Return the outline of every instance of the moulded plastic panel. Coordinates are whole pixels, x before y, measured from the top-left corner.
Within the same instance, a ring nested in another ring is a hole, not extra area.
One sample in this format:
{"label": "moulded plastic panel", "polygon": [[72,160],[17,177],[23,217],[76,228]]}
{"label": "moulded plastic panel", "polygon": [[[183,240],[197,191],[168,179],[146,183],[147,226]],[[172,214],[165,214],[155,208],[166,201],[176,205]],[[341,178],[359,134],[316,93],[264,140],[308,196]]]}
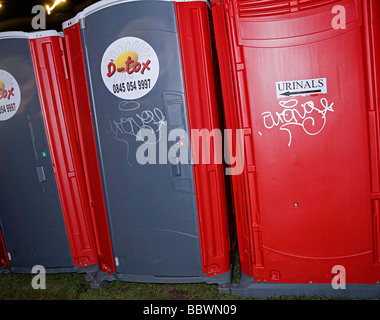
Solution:
{"label": "moulded plastic panel", "polygon": [[5,246],[4,241],[3,239],[1,229],[0,231],[0,266],[6,269],[10,268],[9,267],[9,262]]}
{"label": "moulded plastic panel", "polygon": [[[195,130],[195,134],[204,128],[208,132],[214,132],[224,134],[223,130],[224,126],[221,109],[222,104],[216,57],[216,53],[210,31],[212,30],[209,20],[209,8],[205,2],[194,1],[185,3],[180,2],[176,3],[177,24],[178,28],[184,77],[185,89],[190,128]],[[222,157],[223,152],[222,145],[217,146],[217,140],[214,140],[214,145],[210,144],[210,150],[203,149],[205,142],[191,135],[190,130],[190,137],[194,143],[192,150],[193,159],[198,156],[197,164],[194,168],[195,186],[198,216],[201,235],[201,243],[203,267],[203,272],[209,276],[230,272],[233,241],[233,224],[232,219],[228,180],[226,178],[224,165],[214,160],[216,155]],[[210,156],[210,163],[204,160]]]}
{"label": "moulded plastic panel", "polygon": [[[236,292],[261,295],[263,291],[272,294],[297,293],[312,293],[315,287],[319,294],[365,294],[366,290],[355,292],[333,290],[331,284],[334,275],[333,266],[344,266],[347,284],[372,284],[378,294],[379,289],[380,267],[378,263],[378,157],[378,70],[377,61],[378,3],[374,1],[235,1],[213,2],[213,13],[225,104],[227,127],[244,129],[245,168],[242,176],[232,177],[233,181],[243,284]],[[338,28],[334,19],[343,6],[346,18],[344,28]],[[287,286],[282,284],[311,284],[316,286]],[[340,10],[333,14],[333,6],[341,5]],[[264,286],[254,286],[258,281],[269,283]]]}
{"label": "moulded plastic panel", "polygon": [[379,157],[380,153],[380,144],[378,135],[380,130],[379,115],[380,77],[380,4],[378,1],[372,1],[368,3],[364,1],[363,12],[367,22],[365,25],[365,33],[367,36],[365,43],[366,53],[366,68],[368,80],[368,97],[369,112],[368,112],[370,139],[371,158],[372,180],[371,188],[372,192],[373,226],[374,248],[374,261],[380,265],[380,210],[379,206],[380,194],[380,175],[379,171],[380,165]]}
{"label": "moulded plastic panel", "polygon": [[62,36],[54,37],[40,37],[30,39],[30,46],[36,74],[42,109],[45,121],[45,125],[48,130],[48,137],[56,179],[72,253],[75,265],[82,267],[95,264],[98,262],[89,201],[79,145],[77,138],[77,132],[76,123],[72,113],[72,96],[67,69],[65,50]]}
{"label": "moulded plastic panel", "polygon": [[[192,165],[190,142],[190,129],[221,129],[222,124],[218,107],[216,69],[209,24],[207,3],[203,1],[191,1],[187,3],[176,3],[168,1],[100,1],[64,24],[64,31],[74,94],[74,105],[81,139],[90,143],[82,143],[82,152],[90,149],[92,157],[85,160],[88,182],[97,185],[92,191],[92,198],[98,199],[103,195],[104,201],[94,214],[100,246],[104,253],[104,264],[112,266],[110,270],[119,280],[153,282],[229,282],[232,250],[231,232],[229,228],[224,176],[224,168],[221,164],[201,165]],[[155,132],[156,163],[140,164],[136,155],[143,142],[137,138],[140,128],[149,128]],[[181,163],[174,163],[168,151],[180,145],[187,152]],[[123,56],[135,57],[139,63],[126,70],[124,60],[119,63]],[[100,168],[91,167],[89,162],[96,158]],[[193,59],[195,53],[202,56],[201,64]],[[168,133],[177,135],[168,139]],[[202,86],[195,86],[194,79]],[[100,221],[107,222],[101,226]],[[141,77],[145,73],[149,76]]]}
{"label": "moulded plastic panel", "polygon": [[111,274],[115,272],[115,268],[111,245],[103,193],[101,178],[99,168],[99,163],[95,141],[93,124],[91,114],[89,95],[84,55],[79,22],[72,26],[64,29],[65,45],[67,56],[67,62],[73,95],[73,110],[78,130],[78,140],[84,165],[83,167],[85,175],[90,203],[95,236],[97,245],[97,252],[100,270]]}
{"label": "moulded plastic panel", "polygon": [[0,158],[2,179],[0,185],[2,207],[0,211],[1,227],[10,269],[13,272],[31,272],[31,268],[36,265],[42,265],[51,273],[76,271],[81,267],[86,267],[85,271],[96,270],[97,259],[91,221],[88,211],[89,205],[77,142],[76,130],[70,113],[71,95],[66,69],[62,36],[53,30],[35,33],[12,32],[0,34],[2,49],[0,56],[0,82],[2,93],[0,130],[4,138],[1,142],[2,157]]}

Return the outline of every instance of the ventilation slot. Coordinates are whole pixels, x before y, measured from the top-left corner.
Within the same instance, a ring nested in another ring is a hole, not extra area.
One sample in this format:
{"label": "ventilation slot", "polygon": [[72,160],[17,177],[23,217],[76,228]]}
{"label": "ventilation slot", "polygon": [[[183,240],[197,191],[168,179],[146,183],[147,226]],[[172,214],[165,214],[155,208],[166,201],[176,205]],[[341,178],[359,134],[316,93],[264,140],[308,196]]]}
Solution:
{"label": "ventilation slot", "polygon": [[242,18],[249,17],[262,17],[269,16],[278,15],[311,9],[313,9],[338,2],[340,0],[295,0],[291,1],[271,0],[236,0],[237,6],[238,16]]}

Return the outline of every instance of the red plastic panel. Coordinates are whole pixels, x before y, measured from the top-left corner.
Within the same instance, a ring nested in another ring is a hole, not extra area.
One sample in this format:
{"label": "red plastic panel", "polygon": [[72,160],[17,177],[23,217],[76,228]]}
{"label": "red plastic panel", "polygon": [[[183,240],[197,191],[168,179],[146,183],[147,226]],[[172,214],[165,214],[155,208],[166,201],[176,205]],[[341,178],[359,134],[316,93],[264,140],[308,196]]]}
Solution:
{"label": "red plastic panel", "polygon": [[[292,6],[287,12],[275,12],[268,9],[286,2],[282,1],[262,1],[244,2],[245,14],[241,15],[242,1],[213,2],[213,13],[223,87],[227,127],[245,129],[245,166],[242,176],[232,176],[242,272],[260,281],[298,283],[331,283],[333,265],[344,265],[348,283],[377,283],[380,273],[379,262],[378,163],[379,147],[378,98],[378,43],[375,39],[378,31],[378,20],[371,21],[379,7],[374,1],[353,1],[320,1],[318,6],[300,9],[304,1],[285,1]],[[334,17],[332,10],[336,4],[345,7],[346,24],[344,29],[333,28],[332,22]],[[268,5],[265,18],[247,14],[261,10],[264,2]]]}
{"label": "red plastic panel", "polygon": [[[235,74],[231,71],[232,53],[230,50],[233,45],[231,37],[233,36],[226,23],[226,17],[224,7],[220,1],[212,3],[212,14],[214,22],[215,35],[215,39],[218,51],[218,60],[221,78],[222,90],[226,128],[232,130],[231,142],[233,146],[232,150],[236,150],[236,146],[234,143],[236,140],[236,131],[239,127],[238,114],[237,110],[239,109],[240,101],[235,96]],[[250,248],[252,239],[249,235],[249,230],[248,217],[245,213],[246,209],[246,203],[244,195],[244,174],[231,175],[232,191],[235,215],[235,219],[239,246],[240,249],[239,254],[241,271],[245,274],[251,275],[251,261]]]}
{"label": "red plastic panel", "polygon": [[380,127],[379,119],[380,97],[380,1],[363,1],[363,13],[366,23],[364,27],[366,36],[365,40],[366,58],[367,63],[366,67],[368,83],[368,107],[370,139],[372,174],[372,182],[371,186],[372,192],[371,196],[372,200],[373,220],[374,248],[374,256],[376,264],[380,264],[380,169],[380,143],[379,139]]}
{"label": "red plastic panel", "polygon": [[68,57],[67,62],[71,83],[73,95],[73,113],[78,130],[78,138],[81,154],[83,158],[85,176],[91,208],[91,215],[93,220],[95,237],[97,246],[97,253],[99,261],[100,270],[109,273],[115,272],[114,262],[103,195],[102,187],[95,142],[87,85],[86,74],[79,23],[64,29],[66,51]]}
{"label": "red plastic panel", "polygon": [[[205,129],[209,132],[215,129],[221,130],[223,126],[221,115],[221,102],[219,98],[220,89],[217,74],[216,55],[213,47],[210,33],[209,12],[207,4],[203,1],[192,1],[190,2],[176,2],[175,5],[182,61],[189,126],[191,130],[200,130]],[[204,273],[210,276],[228,272],[231,266],[232,241],[228,208],[228,192],[226,197],[226,184],[223,165],[210,161],[210,165],[203,162],[202,146],[199,146],[199,162],[194,167],[194,175],[202,257]],[[214,159],[214,148],[210,149],[210,159]],[[215,152],[223,153],[219,150]]]}
{"label": "red plastic panel", "polygon": [[40,97],[51,155],[63,212],[74,263],[80,267],[91,265],[98,262],[90,210],[80,151],[77,139],[76,125],[71,110],[72,99],[64,52],[63,37],[53,36],[30,39],[30,46]]}
{"label": "red plastic panel", "polygon": [[337,0],[308,0],[288,1],[266,0],[262,0],[260,4],[252,6],[252,0],[241,0],[237,2],[238,12],[239,16],[250,17],[262,17],[269,16],[280,15],[297,11],[306,10],[316,8],[331,3],[333,3]]}
{"label": "red plastic panel", "polygon": [[4,267],[5,269],[9,268],[9,262],[7,253],[4,242],[1,230],[0,231],[0,266]]}

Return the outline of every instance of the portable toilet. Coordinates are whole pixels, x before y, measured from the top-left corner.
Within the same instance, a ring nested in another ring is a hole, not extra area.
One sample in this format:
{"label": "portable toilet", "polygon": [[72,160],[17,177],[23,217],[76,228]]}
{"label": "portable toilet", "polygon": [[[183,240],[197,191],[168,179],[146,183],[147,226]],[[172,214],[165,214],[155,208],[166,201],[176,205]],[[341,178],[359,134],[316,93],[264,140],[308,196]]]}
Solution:
{"label": "portable toilet", "polygon": [[379,165],[380,21],[380,1],[363,0],[277,1],[216,0],[211,3],[221,78],[227,129],[244,130],[244,169],[241,175],[231,176],[232,183],[241,273],[241,281],[230,289],[237,294],[258,297],[285,295],[314,295],[366,297],[380,296],[380,242],[379,197],[380,186]]}
{"label": "portable toilet", "polygon": [[2,267],[1,272],[30,273],[34,266],[43,266],[46,273],[76,272],[93,273],[98,269],[97,253],[85,178],[81,159],[75,120],[71,112],[72,97],[65,59],[62,34],[55,31],[27,32],[0,32],[1,51],[0,56],[0,131],[2,138],[0,142],[1,155],[0,160],[0,224],[2,236],[0,243],[0,260]]}
{"label": "portable toilet", "polygon": [[[210,26],[210,8],[207,1],[100,1],[85,9],[63,25],[71,83],[74,95],[74,108],[77,119],[80,142],[94,213],[95,228],[99,238],[99,259],[100,271],[91,284],[95,289],[107,281],[118,280],[136,282],[169,283],[188,283],[195,282],[218,283],[220,291],[228,291],[231,278],[233,239],[228,193],[228,182],[223,161],[213,161],[215,155],[221,152],[218,137],[224,132],[216,60]],[[199,147],[196,153],[190,142]],[[196,161],[205,155],[206,161]]]}

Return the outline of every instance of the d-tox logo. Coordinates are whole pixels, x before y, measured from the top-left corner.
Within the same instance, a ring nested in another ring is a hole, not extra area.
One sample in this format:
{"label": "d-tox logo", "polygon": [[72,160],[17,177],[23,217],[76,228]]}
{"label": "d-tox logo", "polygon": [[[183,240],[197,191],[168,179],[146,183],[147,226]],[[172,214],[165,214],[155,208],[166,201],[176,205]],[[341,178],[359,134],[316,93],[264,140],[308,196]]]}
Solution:
{"label": "d-tox logo", "polygon": [[20,89],[18,84],[15,78],[8,72],[0,69],[0,121],[4,121],[9,119],[13,117],[16,113],[20,105],[21,97]]}
{"label": "d-tox logo", "polygon": [[153,48],[149,44],[143,40],[135,37],[125,37],[117,40],[110,44],[104,53],[101,65],[101,74],[105,85],[110,92],[119,98],[127,100],[131,100],[140,98],[149,93],[154,86],[158,78],[159,72],[159,63],[157,55]]}

